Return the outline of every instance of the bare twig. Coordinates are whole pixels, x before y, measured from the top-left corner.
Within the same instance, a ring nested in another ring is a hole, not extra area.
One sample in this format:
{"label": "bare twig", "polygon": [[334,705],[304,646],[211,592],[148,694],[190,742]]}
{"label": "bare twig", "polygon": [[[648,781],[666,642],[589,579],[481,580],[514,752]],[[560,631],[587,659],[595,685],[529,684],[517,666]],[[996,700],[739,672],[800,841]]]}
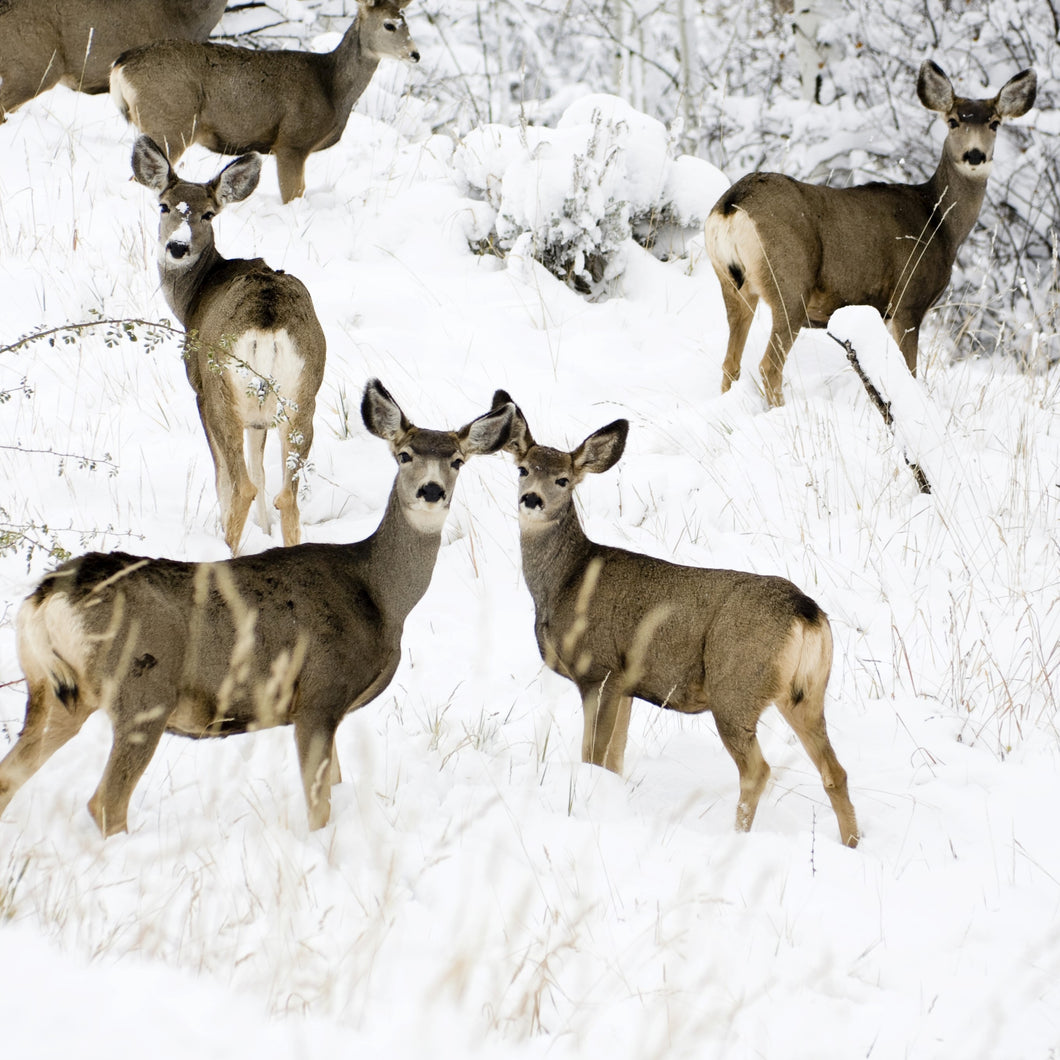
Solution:
{"label": "bare twig", "polygon": [[[886,426],[894,432],[894,421],[891,409],[891,403],[886,401],[864,371],[858,359],[856,351],[850,341],[841,339],[828,331],[829,336],[844,348],[847,358],[864,387],[870,401],[880,413]],[[926,494],[932,493],[932,488],[922,468],[903,454],[905,461],[912,471],[920,492]]]}

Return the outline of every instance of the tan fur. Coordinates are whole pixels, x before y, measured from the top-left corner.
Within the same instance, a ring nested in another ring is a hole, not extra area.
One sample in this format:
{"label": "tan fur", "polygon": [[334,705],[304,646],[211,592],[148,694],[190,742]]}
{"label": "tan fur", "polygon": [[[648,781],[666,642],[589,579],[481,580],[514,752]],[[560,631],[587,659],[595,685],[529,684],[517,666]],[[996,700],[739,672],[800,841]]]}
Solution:
{"label": "tan fur", "polygon": [[57,84],[88,93],[106,93],[111,64],[123,51],[162,38],[205,40],[222,15],[227,0],[8,0],[0,6],[0,123],[23,103]]}
{"label": "tan fur", "polygon": [[706,221],[706,248],[722,291],[730,330],[721,384],[724,392],[739,377],[748,331],[760,299],[772,312],[771,334],[760,366],[765,395],[770,406],[782,405],[782,372],[790,349],[802,326],[823,326],[836,308],[860,303],[875,307],[887,321],[912,373],[916,375],[919,331],[923,317],[948,284],[956,254],[978,217],[991,167],[996,131],[1002,121],[1022,115],[1033,105],[1037,79],[1031,69],[1014,76],[993,99],[957,98],[947,77],[933,62],[923,63],[916,88],[923,105],[944,115],[950,127],[936,173],[923,185],[875,183],[843,189],[808,184],[774,173],[752,173],[735,183],[716,203]]}
{"label": "tan fur", "polygon": [[[47,576],[23,604],[17,620],[19,653],[29,689],[23,733],[0,765],[0,813],[19,789],[97,710],[106,713],[113,726],[113,745],[102,777],[89,802],[90,812],[104,836],[127,829],[129,800],[164,731],[194,737],[222,736],[289,724],[293,726],[310,828],[320,828],[329,820],[331,788],[341,778],[333,738],[342,717],[374,699],[388,686],[400,662],[403,622],[429,585],[460,466],[473,455],[496,451],[509,437],[513,408],[490,411],[455,431],[420,429],[411,424],[383,386],[374,379],[365,388],[361,414],[368,431],[387,441],[399,466],[386,511],[376,532],[360,543],[291,546],[223,562],[197,564],[112,553],[82,555]],[[425,530],[426,510],[440,513]]]}
{"label": "tan fur", "polygon": [[[508,446],[518,462],[520,530],[524,577],[535,603],[538,645],[547,666],[573,681],[581,694],[584,720],[582,760],[621,773],[633,698],[688,714],[711,711],[724,745],[736,764],[741,780],[735,827],[748,831],[770,774],[755,733],[761,712],[772,702],[791,725],[819,772],[837,818],[843,844],[856,845],[859,833],[845,775],[828,738],[824,717],[824,698],[832,661],[832,638],[827,618],[817,604],[786,579],[734,571],[685,567],[631,551],[595,544],[584,535],[573,502],[573,490],[587,474],[605,472],[621,457],[629,424],[620,419],[589,436],[570,453],[535,443],[518,408]],[[495,407],[511,400],[505,392],[496,392]]]}
{"label": "tan fur", "polygon": [[357,17],[334,52],[273,51],[164,40],[122,54],[115,63],[110,82],[111,94],[122,115],[164,149],[174,163],[193,142],[224,154],[275,153],[281,197],[285,203],[305,192],[305,163],[310,153],[332,146],[340,139],[352,110],[382,58],[418,63],[419,55],[401,11],[411,0],[359,0]]}

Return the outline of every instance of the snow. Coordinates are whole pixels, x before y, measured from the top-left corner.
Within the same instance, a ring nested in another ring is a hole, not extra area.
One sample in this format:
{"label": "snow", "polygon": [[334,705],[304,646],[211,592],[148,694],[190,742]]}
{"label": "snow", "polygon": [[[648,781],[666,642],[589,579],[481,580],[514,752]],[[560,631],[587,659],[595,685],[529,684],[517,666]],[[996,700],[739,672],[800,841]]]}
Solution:
{"label": "snow", "polygon": [[[733,833],[737,775],[708,717],[682,718],[636,704],[624,778],[579,764],[581,717],[574,686],[542,667],[520,569],[514,468],[505,456],[476,457],[462,473],[432,586],[407,622],[402,666],[390,687],[338,730],[343,775],[328,827],[309,834],[290,730],[198,743],[166,736],[132,797],[129,834],[102,841],[85,809],[110,746],[107,721],[96,717],[24,787],[0,819],[0,1013],[6,1056],[311,1056],[329,1048],[345,1055],[527,1057],[1047,1057],[1060,1046],[1060,856],[1052,813],[1060,798],[1058,761],[1060,369],[1024,375],[1004,360],[945,362],[924,322],[919,379],[909,379],[878,318],[858,308],[832,318],[888,391],[902,433],[893,438],[829,335],[803,332],[787,363],[784,408],[766,412],[749,351],[740,383],[719,394],[726,328],[717,282],[700,249],[665,263],[626,239],[606,298],[588,302],[541,267],[524,232],[505,260],[470,253],[496,216],[476,190],[506,186],[527,147],[518,131],[482,127],[460,144],[355,113],[340,144],[309,159],[307,198],[282,206],[270,159],[257,192],[214,222],[223,254],[263,258],[307,283],[330,343],[302,514],[306,541],[359,540],[378,524],[394,470],[387,448],[363,429],[357,412],[364,381],[378,375],[417,425],[454,428],[486,410],[497,386],[519,401],[539,442],[569,447],[619,415],[632,420],[628,450],[617,468],[578,487],[583,519],[591,537],[687,562],[790,576],[829,612],[837,645],[826,714],[865,837],[857,850],[843,849],[818,776],[774,709],[762,717],[761,740],[774,772],[750,835]],[[203,560],[224,559],[210,459],[173,334],[152,345],[100,326],[0,351],[0,520],[38,542]],[[33,330],[93,319],[166,318],[155,265],[156,199],[129,179],[132,135],[108,101],[55,90],[21,109],[0,131],[0,346]],[[25,700],[14,648],[14,613],[51,563],[22,547],[0,556],[0,746],[16,739]],[[614,101],[639,184],[682,188],[683,220],[701,216],[694,173],[708,164],[673,158],[658,125]],[[567,190],[571,154],[562,137],[583,133],[601,99],[572,102],[560,129],[533,132],[555,152],[537,154],[541,203]],[[919,495],[902,451],[920,452],[937,492]],[[205,180],[224,163],[195,148],[180,170]],[[279,544],[251,524],[245,550]],[[275,438],[266,454],[270,485],[279,481]],[[750,344],[761,351],[767,323],[757,320]]]}

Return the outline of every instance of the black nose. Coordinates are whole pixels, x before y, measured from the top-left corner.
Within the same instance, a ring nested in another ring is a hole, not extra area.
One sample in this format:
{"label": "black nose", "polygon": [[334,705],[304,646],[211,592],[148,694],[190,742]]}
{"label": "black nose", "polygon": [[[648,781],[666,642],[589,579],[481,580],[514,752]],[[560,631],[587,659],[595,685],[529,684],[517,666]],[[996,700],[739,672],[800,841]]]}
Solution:
{"label": "black nose", "polygon": [[187,254],[190,250],[190,244],[173,241],[167,244],[167,251],[172,257],[178,260]]}
{"label": "black nose", "polygon": [[417,51],[412,51],[409,57],[412,63],[418,63],[420,59],[420,53]]}
{"label": "black nose", "polygon": [[418,489],[416,496],[424,499],[429,503],[435,503],[445,497],[445,489],[435,482],[428,482]]}
{"label": "black nose", "polygon": [[981,165],[987,161],[985,153],[978,149],[972,149],[964,153],[964,161],[973,166]]}
{"label": "black nose", "polygon": [[543,499],[537,494],[533,492],[529,492],[520,497],[520,503],[530,509],[534,509],[543,508],[544,504]]}

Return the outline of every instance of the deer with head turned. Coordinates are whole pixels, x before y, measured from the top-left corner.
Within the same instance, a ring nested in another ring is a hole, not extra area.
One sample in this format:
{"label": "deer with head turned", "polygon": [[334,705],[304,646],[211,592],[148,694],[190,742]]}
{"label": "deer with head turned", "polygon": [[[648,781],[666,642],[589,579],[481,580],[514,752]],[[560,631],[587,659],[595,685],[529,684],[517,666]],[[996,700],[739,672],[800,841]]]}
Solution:
{"label": "deer with head turned", "polygon": [[[263,456],[267,431],[275,424],[280,435],[283,481],[273,503],[280,513],[284,545],[298,544],[301,536],[297,489],[311,447],[316,396],[323,377],[327,345],[308,290],[296,277],[268,267],[262,259],[225,259],[216,248],[212,223],[218,211],[251,195],[260,178],[261,157],[249,154],[227,165],[213,180],[200,184],[179,178],[163,151],[147,137],[140,137],[134,147],[132,162],[135,179],[157,193],[161,210],[158,252],[159,277],[166,301],[187,332],[184,359],[214,463],[224,537],[233,554],[237,552],[250,505],[256,500],[257,522],[269,534],[271,522],[265,491]],[[244,436],[250,456],[249,473],[244,452]]]}
{"label": "deer with head turned", "polygon": [[198,41],[206,39],[223,14],[227,0],[8,0],[0,5],[0,123],[20,105],[60,83],[69,88],[91,94],[108,92],[111,63],[124,51],[161,38],[180,38]]}
{"label": "deer with head turned", "polygon": [[398,468],[384,516],[374,534],[355,544],[306,544],[215,563],[194,563],[95,552],[67,562],[46,577],[20,607],[16,623],[18,656],[29,687],[25,723],[17,742],[0,764],[0,813],[19,789],[99,709],[113,722],[113,745],[101,780],[88,805],[103,836],[126,830],[130,796],[165,732],[192,737],[222,736],[293,724],[310,828],[321,828],[329,819],[331,786],[341,779],[334,747],[334,733],[345,715],[375,699],[389,684],[400,662],[403,621],[429,587],[459,469],[471,455],[494,452],[508,439],[514,409],[502,405],[454,431],[416,428],[377,379],[365,386],[361,412],[367,430],[388,443]]}
{"label": "deer with head turned", "polygon": [[1034,103],[1037,75],[1029,69],[1016,74],[993,98],[975,99],[957,96],[946,74],[932,61],[922,63],[916,89],[923,106],[944,116],[949,127],[936,173],[924,184],[871,183],[843,189],[804,183],[777,173],[752,173],[737,181],[716,203],[706,221],[706,249],[722,289],[729,329],[721,390],[725,392],[739,376],[742,356],[755,309],[760,299],[772,310],[772,331],[760,366],[766,399],[772,407],[783,404],[782,375],[787,356],[801,327],[822,327],[837,308],[859,304],[871,305],[885,318],[911,372],[916,375],[920,326],[925,314],[948,284],[957,252],[978,218],[991,168],[997,131],[1003,121],[1023,115]]}
{"label": "deer with head turned", "polygon": [[[792,727],[817,768],[838,821],[842,843],[855,847],[859,834],[845,773],[828,739],[823,700],[832,662],[832,638],[828,618],[814,601],[785,578],[728,570],[689,567],[591,541],[583,531],[573,500],[573,491],[586,475],[606,472],[621,458],[630,425],[622,418],[591,434],[571,452],[536,444],[517,405],[507,448],[515,457],[519,475],[518,506],[523,572],[536,609],[535,627],[539,650],[548,667],[573,682],[581,695],[584,719],[582,760],[621,774],[633,698],[687,714],[711,711],[724,746],[738,767],[740,788],[735,827],[749,831],[770,773],[755,732],[760,714],[772,702]],[[494,407],[506,408],[511,400],[506,391],[495,392]]]}
{"label": "deer with head turned", "polygon": [[367,86],[381,59],[390,58],[415,63],[421,58],[409,34],[402,10],[410,0],[358,0],[358,15],[334,51],[326,53],[254,50],[213,43],[161,41],[127,52],[116,59],[111,76],[111,94],[125,118],[166,150],[174,163],[193,142],[222,154],[275,153],[281,197],[285,203],[305,192],[305,165],[309,154],[332,146],[340,140],[352,109]]}

